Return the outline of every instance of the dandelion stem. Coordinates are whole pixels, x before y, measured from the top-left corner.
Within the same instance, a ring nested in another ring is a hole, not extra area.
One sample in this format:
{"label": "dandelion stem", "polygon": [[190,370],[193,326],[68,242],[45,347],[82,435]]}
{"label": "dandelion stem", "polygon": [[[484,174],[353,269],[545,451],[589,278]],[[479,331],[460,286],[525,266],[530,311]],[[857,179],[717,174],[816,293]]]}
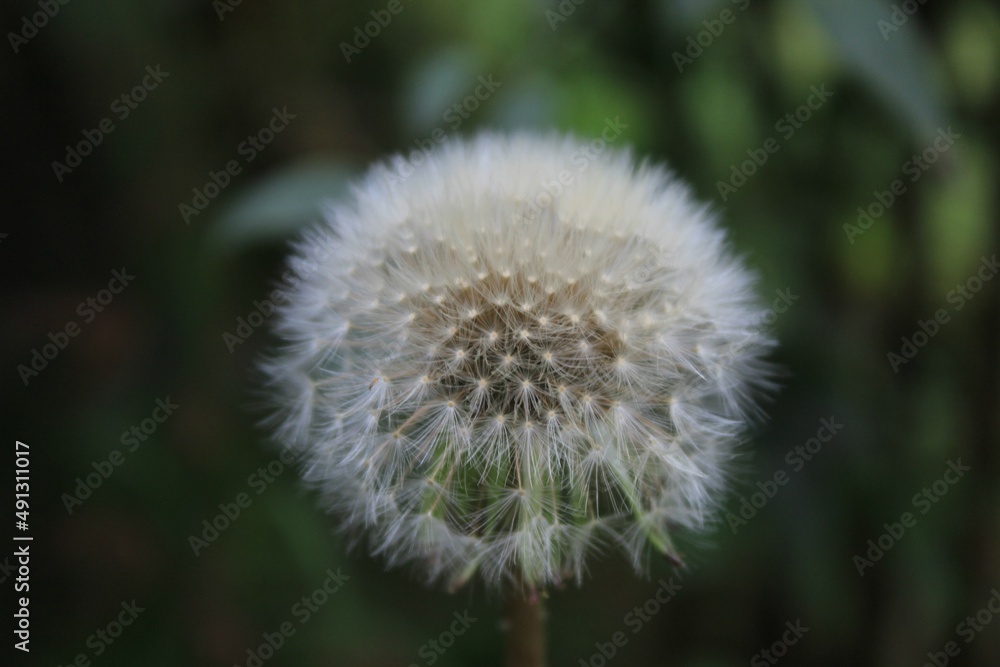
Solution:
{"label": "dandelion stem", "polygon": [[507,667],[543,667],[547,664],[545,654],[545,611],[543,601],[533,589],[527,593],[519,586],[515,586],[509,592],[505,603],[506,625],[505,650]]}

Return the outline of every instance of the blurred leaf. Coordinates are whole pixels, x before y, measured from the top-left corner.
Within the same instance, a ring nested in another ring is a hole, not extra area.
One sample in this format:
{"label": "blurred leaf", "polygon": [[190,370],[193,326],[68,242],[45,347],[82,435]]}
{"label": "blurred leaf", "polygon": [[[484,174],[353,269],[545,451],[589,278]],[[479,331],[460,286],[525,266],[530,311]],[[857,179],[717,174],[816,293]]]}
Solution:
{"label": "blurred leaf", "polygon": [[701,22],[706,20],[715,19],[723,7],[731,4],[722,0],[661,0],[656,8],[669,34],[677,35],[693,29],[705,29]]}
{"label": "blurred leaf", "polygon": [[885,23],[896,27],[891,21],[891,9],[879,3],[872,3],[865,0],[809,0],[809,4],[825,30],[830,34],[842,58],[859,74],[875,93],[881,96],[903,120],[910,124],[918,138],[932,132],[942,124],[942,113],[939,101],[941,92],[931,82],[931,59],[921,33],[919,24],[920,18],[912,16],[896,30],[885,29]]}
{"label": "blurred leaf", "polygon": [[982,4],[976,5],[968,4],[946,28],[942,44],[943,52],[950,65],[949,72],[955,76],[956,91],[975,105],[985,104],[1000,83],[1000,13],[997,8]]}
{"label": "blurred leaf", "polygon": [[[719,174],[722,180],[730,178],[730,167],[748,158],[746,150],[759,148],[774,127],[765,125],[760,116],[750,88],[744,78],[726,62],[714,60],[702,64],[700,75],[683,80],[680,85],[684,94],[680,96],[679,103],[683,105],[687,121],[696,132],[699,144],[707,154],[715,173]],[[739,109],[740,113],[733,113],[733,109]]]}
{"label": "blurred leaf", "polygon": [[549,92],[555,88],[556,84],[552,77],[543,72],[535,72],[516,80],[512,80],[502,96],[498,96],[498,104],[492,108],[489,119],[491,123],[499,127],[512,130],[530,128],[550,129],[554,124],[555,104]]}
{"label": "blurred leaf", "polygon": [[773,56],[781,74],[775,82],[784,86],[789,94],[798,95],[803,88],[832,80],[839,70],[835,47],[830,37],[811,17],[807,7],[797,0],[785,0],[774,5],[774,19],[771,27]]}
{"label": "blurred leaf", "polygon": [[445,113],[454,105],[473,93],[478,84],[477,77],[484,72],[473,53],[466,50],[455,49],[437,53],[417,63],[403,89],[400,116],[405,130],[414,133],[426,132],[445,125]]}
{"label": "blurred leaf", "polygon": [[508,63],[522,51],[531,49],[536,38],[543,33],[547,36],[551,34],[544,15],[546,6],[531,0],[523,0],[512,2],[480,3],[472,7],[462,0],[441,0],[431,3],[413,3],[421,14],[423,20],[437,31],[450,35],[459,35],[463,43],[483,61]]}
{"label": "blurred leaf", "polygon": [[233,251],[247,244],[286,237],[291,233],[318,219],[321,206],[324,202],[342,197],[347,192],[348,184],[357,172],[341,163],[328,162],[295,166],[272,175],[238,193],[220,215],[211,233],[211,244],[224,252]]}
{"label": "blurred leaf", "polygon": [[[839,238],[838,254],[844,267],[843,276],[853,291],[870,299],[885,299],[900,288],[904,259],[895,250],[900,247],[898,224],[894,211],[890,210],[876,218],[865,218],[856,210],[841,217],[840,228],[850,228],[850,237],[844,232]],[[868,219],[874,220],[866,230],[863,226]],[[862,208],[870,209],[870,202],[865,202]],[[855,242],[849,243],[847,237]]]}
{"label": "blurred leaf", "polygon": [[628,144],[644,145],[650,136],[654,121],[653,107],[648,100],[648,92],[635,82],[618,74],[607,71],[593,63],[589,67],[563,72],[555,81],[558,87],[554,90],[554,96],[557,100],[557,126],[561,129],[567,129],[589,138],[599,137],[609,122],[617,118],[625,125],[623,136],[615,139],[618,147]]}
{"label": "blurred leaf", "polygon": [[[942,179],[933,179],[928,175],[929,184],[922,191],[924,205],[919,208],[923,212],[922,221],[926,231],[932,290],[939,290],[942,296],[954,285],[955,281],[972,271],[979,264],[981,255],[991,246],[990,237],[994,223],[990,219],[990,210],[997,174],[988,154],[982,150],[976,138],[963,138],[953,150],[958,153],[941,155],[941,171],[953,166],[953,171]],[[960,154],[960,161],[947,164],[951,159],[957,159]]]}

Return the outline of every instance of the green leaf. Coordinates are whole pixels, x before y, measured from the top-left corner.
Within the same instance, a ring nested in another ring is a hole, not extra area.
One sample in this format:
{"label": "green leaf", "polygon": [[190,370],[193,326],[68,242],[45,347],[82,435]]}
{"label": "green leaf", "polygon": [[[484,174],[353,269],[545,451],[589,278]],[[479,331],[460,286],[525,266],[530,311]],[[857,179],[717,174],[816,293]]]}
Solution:
{"label": "green leaf", "polygon": [[829,33],[841,57],[903,120],[911,125],[916,135],[921,140],[942,125],[941,94],[931,82],[931,58],[921,34],[919,16],[909,16],[907,21],[898,26],[892,22],[892,9],[880,3],[872,3],[866,0],[809,0],[809,4],[825,31]]}
{"label": "green leaf", "polygon": [[347,192],[349,183],[356,172],[343,164],[328,162],[294,166],[269,176],[235,195],[214,224],[209,242],[223,251],[231,252],[249,244],[286,238],[303,227],[320,219],[321,208],[324,203],[342,198]]}

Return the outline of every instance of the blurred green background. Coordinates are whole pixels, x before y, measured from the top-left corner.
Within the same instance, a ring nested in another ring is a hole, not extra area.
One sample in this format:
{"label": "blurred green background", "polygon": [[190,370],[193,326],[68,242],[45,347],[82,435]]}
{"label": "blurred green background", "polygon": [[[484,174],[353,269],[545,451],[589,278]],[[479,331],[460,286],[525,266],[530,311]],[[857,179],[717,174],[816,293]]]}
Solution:
{"label": "blurred green background", "polygon": [[[810,629],[780,660],[795,665],[922,665],[930,653],[957,665],[995,665],[1000,654],[1000,622],[986,606],[1000,586],[1000,285],[988,263],[1000,246],[997,197],[1000,102],[1000,9],[992,2],[653,1],[367,2],[46,2],[4,2],[2,130],[6,169],[0,260],[3,270],[5,439],[28,441],[32,454],[32,651],[15,664],[69,665],[81,654],[95,665],[242,665],[286,621],[296,630],[263,664],[310,666],[500,665],[499,603],[475,586],[447,596],[354,551],[268,444],[251,397],[253,362],[271,340],[265,323],[236,345],[229,338],[279,280],[288,239],[316,218],[317,202],[345,192],[347,181],[376,159],[488,128],[558,129],[596,138],[610,117],[628,125],[615,143],[672,166],[723,217],[736,247],[761,274],[760,292],[770,302],[789,292],[791,305],[773,317],[784,375],[766,422],[753,430],[740,478],[726,507],[732,515],[780,470],[788,479],[744,525],[724,517],[712,538],[688,541],[684,574],[653,557],[649,579],[638,578],[615,556],[599,561],[584,586],[551,594],[551,664],[715,666],[770,663],[764,654],[796,620]],[[243,492],[250,504],[195,555],[192,540]],[[637,631],[633,615],[671,575],[684,587]],[[81,328],[36,376],[19,371],[71,322]],[[824,417],[844,426],[807,463],[787,454],[816,435]],[[350,578],[303,622],[301,602],[338,571]],[[109,645],[98,635],[132,599],[145,610]],[[477,619],[442,655],[429,646],[465,611]],[[243,143],[267,127],[276,108],[295,116],[264,146]],[[89,137],[100,140],[68,173],[52,165]],[[100,292],[122,266],[136,278],[118,295]],[[880,539],[890,548],[860,576],[858,561]],[[3,549],[3,597],[15,598],[8,546]],[[89,475],[101,484],[79,503],[66,500]],[[150,421],[159,398],[180,406],[161,424]],[[882,536],[906,511],[916,518],[900,538]],[[888,354],[904,352],[904,339],[924,345],[895,369]],[[941,482],[951,460],[971,468],[953,484]],[[948,319],[928,338],[917,332],[943,308]],[[599,651],[620,630],[628,641],[609,659]],[[218,191],[208,184],[232,161],[238,168]],[[475,98],[479,77],[500,83],[493,91]],[[157,427],[143,442],[122,435]],[[114,296],[99,312],[85,300]],[[936,502],[913,497],[929,487]]]}

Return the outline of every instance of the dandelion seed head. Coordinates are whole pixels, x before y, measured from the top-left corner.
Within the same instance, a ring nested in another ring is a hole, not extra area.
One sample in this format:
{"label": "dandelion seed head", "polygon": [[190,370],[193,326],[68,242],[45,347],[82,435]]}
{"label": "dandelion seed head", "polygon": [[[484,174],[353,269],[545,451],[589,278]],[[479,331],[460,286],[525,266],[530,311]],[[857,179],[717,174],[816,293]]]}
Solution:
{"label": "dandelion seed head", "polygon": [[[768,385],[768,335],[758,327],[761,309],[753,295],[752,276],[729,251],[716,221],[679,181],[661,167],[635,164],[627,152],[605,152],[577,171],[578,142],[572,138],[485,135],[444,145],[403,180],[385,166],[376,167],[355,189],[353,199],[333,207],[324,228],[307,233],[296,249],[293,266],[321,246],[327,258],[304,276],[279,311],[277,330],[285,344],[263,364],[276,406],[276,438],[303,457],[303,474],[345,526],[393,565],[413,564],[430,579],[462,584],[477,572],[489,585],[514,580],[542,586],[583,578],[590,557],[615,544],[639,568],[650,546],[675,558],[675,531],[709,526],[722,499],[728,464],[753,411],[755,389]],[[569,169],[574,179],[554,198],[541,187]]]}

